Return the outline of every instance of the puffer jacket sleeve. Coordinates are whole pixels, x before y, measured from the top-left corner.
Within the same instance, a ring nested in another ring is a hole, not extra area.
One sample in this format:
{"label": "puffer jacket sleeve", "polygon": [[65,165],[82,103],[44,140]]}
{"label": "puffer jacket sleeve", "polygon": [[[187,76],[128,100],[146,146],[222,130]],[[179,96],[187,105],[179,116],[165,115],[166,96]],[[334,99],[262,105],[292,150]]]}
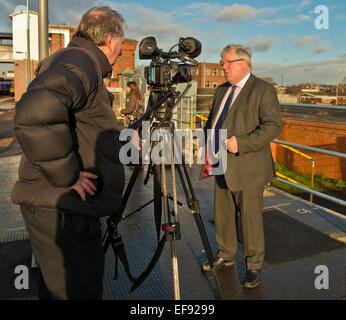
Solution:
{"label": "puffer jacket sleeve", "polygon": [[[73,185],[78,179],[80,170],[80,166],[78,154],[72,138],[72,119],[71,115],[86,104],[86,100],[90,95],[93,90],[92,84],[97,75],[93,79],[92,75],[83,73],[83,70],[79,68],[74,68],[61,64],[55,64],[38,75],[35,80],[31,83],[27,91],[16,105],[16,113],[14,119],[15,133],[25,155],[32,163],[38,166],[45,177],[53,186],[60,187],[68,187]],[[88,88],[85,87],[84,83],[88,83]]]}

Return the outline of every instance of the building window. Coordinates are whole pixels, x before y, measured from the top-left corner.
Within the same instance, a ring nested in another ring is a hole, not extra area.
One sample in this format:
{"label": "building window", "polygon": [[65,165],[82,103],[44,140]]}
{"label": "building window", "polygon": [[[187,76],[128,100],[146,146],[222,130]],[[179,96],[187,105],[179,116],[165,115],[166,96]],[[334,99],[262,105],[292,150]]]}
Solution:
{"label": "building window", "polygon": [[219,85],[218,84],[214,82],[213,84],[213,88],[215,88]]}
{"label": "building window", "polygon": [[208,75],[210,75],[210,70],[211,69],[207,68],[206,73]]}
{"label": "building window", "polygon": [[211,82],[207,81],[205,83],[205,88],[210,88],[210,83]]}
{"label": "building window", "polygon": [[213,69],[212,75],[215,76],[219,75],[218,74],[218,70],[217,69]]}
{"label": "building window", "polygon": [[198,68],[191,68],[191,75],[193,76],[197,76],[199,71]]}

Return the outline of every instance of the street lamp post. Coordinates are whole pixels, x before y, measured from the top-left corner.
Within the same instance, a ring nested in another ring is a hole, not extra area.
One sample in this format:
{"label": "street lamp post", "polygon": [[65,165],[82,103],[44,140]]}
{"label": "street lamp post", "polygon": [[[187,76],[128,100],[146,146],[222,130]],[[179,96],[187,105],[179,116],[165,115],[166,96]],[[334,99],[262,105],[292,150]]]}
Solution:
{"label": "street lamp post", "polygon": [[30,47],[30,21],[29,4],[29,0],[26,1],[27,5],[26,7],[27,17],[27,58],[26,56],[27,60],[27,83],[29,86],[31,79],[31,66]]}
{"label": "street lamp post", "polygon": [[41,61],[48,57],[48,0],[38,0],[38,7],[39,29],[39,61]]}

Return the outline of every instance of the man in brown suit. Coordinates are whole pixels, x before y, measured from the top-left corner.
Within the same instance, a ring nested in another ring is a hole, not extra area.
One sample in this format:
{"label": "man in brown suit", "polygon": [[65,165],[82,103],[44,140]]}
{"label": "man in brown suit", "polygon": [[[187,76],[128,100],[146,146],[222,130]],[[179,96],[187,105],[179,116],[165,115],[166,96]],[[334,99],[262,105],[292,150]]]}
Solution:
{"label": "man in brown suit", "polygon": [[[243,246],[247,269],[243,287],[250,288],[257,287],[261,281],[261,269],[264,258],[264,236],[262,215],[264,186],[274,177],[275,172],[269,143],[281,133],[281,126],[280,107],[276,92],[273,86],[251,74],[251,54],[249,49],[239,45],[229,45],[222,50],[221,57],[221,62],[227,82],[219,86],[216,90],[211,111],[205,129],[213,129],[217,131],[221,129],[227,129],[227,140],[214,143],[218,138],[218,134],[212,134],[211,145],[216,155],[223,148],[227,148],[227,167],[224,174],[215,176],[214,204],[215,227],[216,240],[219,248],[218,257],[213,265],[221,265],[230,266],[234,264],[234,259],[237,249],[237,221],[240,217]],[[204,271],[211,271],[211,266],[207,263],[202,267]]]}

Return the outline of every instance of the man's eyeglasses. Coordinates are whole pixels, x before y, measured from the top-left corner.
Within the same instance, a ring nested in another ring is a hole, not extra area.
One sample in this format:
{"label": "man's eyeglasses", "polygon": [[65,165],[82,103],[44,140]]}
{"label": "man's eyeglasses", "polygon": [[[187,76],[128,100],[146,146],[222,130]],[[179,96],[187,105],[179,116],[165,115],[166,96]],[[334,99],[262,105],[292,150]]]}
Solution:
{"label": "man's eyeglasses", "polygon": [[227,60],[222,61],[222,60],[219,62],[219,66],[223,67],[223,65],[227,63],[230,64],[237,61],[241,61],[245,59],[243,58],[239,58],[241,59]]}

